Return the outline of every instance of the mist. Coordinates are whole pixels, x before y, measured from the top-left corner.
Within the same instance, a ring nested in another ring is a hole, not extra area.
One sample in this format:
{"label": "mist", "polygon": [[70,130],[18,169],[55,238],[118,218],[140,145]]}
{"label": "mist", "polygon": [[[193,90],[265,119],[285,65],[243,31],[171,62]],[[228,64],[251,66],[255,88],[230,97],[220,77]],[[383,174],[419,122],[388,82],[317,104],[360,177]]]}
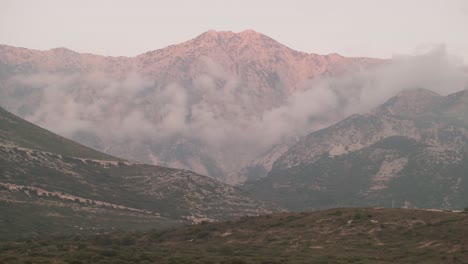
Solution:
{"label": "mist", "polygon": [[324,78],[316,80],[310,80],[305,82],[303,89],[289,97],[286,103],[281,107],[265,112],[260,126],[269,128],[268,144],[282,138],[298,135],[303,135],[332,124],[352,114],[364,113],[381,104],[401,91],[406,89],[423,88],[445,95],[468,88],[468,71],[463,69],[462,60],[455,56],[448,54],[443,46],[438,46],[425,53],[413,55],[397,55],[387,64],[374,69],[361,71],[336,78]]}
{"label": "mist", "polygon": [[468,88],[468,72],[463,69],[462,60],[447,53],[444,47],[440,46],[423,53],[396,56],[386,64],[370,70],[362,70],[339,77],[328,77],[303,81],[301,90],[289,95],[285,95],[280,105],[259,111],[253,88],[245,85],[237,77],[226,72],[210,58],[200,58],[206,64],[206,72],[194,78],[189,86],[174,82],[162,85],[136,73],[128,75],[123,81],[116,81],[103,74],[49,74],[41,73],[15,76],[11,79],[15,84],[11,91],[1,87],[0,105],[32,122],[57,133],[105,151],[114,152],[106,146],[118,146],[129,149],[136,149],[142,146],[151,146],[158,152],[158,146],[178,141],[191,142],[203,148],[211,155],[226,160],[233,159],[231,169],[256,157],[275,145],[302,137],[312,132],[330,125],[352,114],[365,112],[381,104],[404,89],[425,88],[444,95]]}

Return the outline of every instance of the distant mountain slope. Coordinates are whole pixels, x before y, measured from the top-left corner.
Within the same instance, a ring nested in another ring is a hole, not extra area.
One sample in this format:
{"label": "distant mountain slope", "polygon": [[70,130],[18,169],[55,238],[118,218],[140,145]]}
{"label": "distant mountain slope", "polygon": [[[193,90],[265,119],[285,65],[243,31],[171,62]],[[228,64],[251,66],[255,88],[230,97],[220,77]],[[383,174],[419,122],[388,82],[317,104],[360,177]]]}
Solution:
{"label": "distant mountain slope", "polygon": [[468,94],[466,90],[445,97],[424,89],[416,89],[402,92],[368,114],[362,115],[354,115],[328,128],[312,133],[293,147],[275,162],[273,169],[281,170],[303,164],[310,164],[316,158],[324,154],[328,154],[332,156],[339,155],[357,150],[374,143],[386,137],[397,135],[410,137],[427,144],[454,149],[464,148],[466,143],[466,129],[468,125],[466,118],[468,106]]}
{"label": "distant mountain slope", "polygon": [[290,209],[299,210],[345,206],[379,205],[388,207],[461,208],[466,206],[468,186],[468,94],[466,90],[445,97],[423,89],[415,89],[402,92],[368,114],[352,116],[325,129],[312,133],[289,150],[274,162],[272,171],[263,179],[245,186],[260,198],[278,202]]}
{"label": "distant mountain slope", "polygon": [[[324,55],[310,54],[293,50],[258,32],[247,30],[240,33],[208,31],[188,41],[132,57],[108,57],[90,54],[82,54],[63,48],[41,51],[0,45],[0,106],[24,118],[83,144],[120,157],[147,163],[187,169],[225,181],[232,181],[227,174],[244,166],[266,149],[256,146],[261,150],[245,151],[244,145],[252,145],[242,132],[245,126],[261,118],[264,113],[285,103],[290,95],[304,88],[307,80],[370,68],[383,64],[386,60],[367,58],[349,58],[334,54]],[[74,124],[66,126],[59,121],[65,119]]]}
{"label": "distant mountain slope", "polygon": [[108,74],[116,78],[122,78],[132,72],[140,73],[160,83],[178,82],[182,85],[191,86],[194,79],[201,74],[209,74],[207,67],[220,66],[217,72],[229,74],[238,77],[252,88],[255,95],[270,97],[276,88],[282,93],[288,93],[300,88],[300,82],[319,76],[339,74],[350,70],[354,67],[365,68],[380,64],[386,60],[370,58],[349,58],[334,54],[325,55],[311,54],[294,50],[287,47],[267,36],[252,30],[248,30],[237,33],[229,31],[218,31],[210,30],[188,41],[145,53],[135,57],[111,57],[75,52],[65,48],[59,48],[43,51],[0,45],[0,61],[2,76],[9,76],[14,73],[35,73],[39,72],[56,73],[101,73]]}
{"label": "distant mountain slope", "polygon": [[0,236],[20,236],[30,232],[45,231],[76,230],[93,231],[102,229],[107,230],[114,228],[155,228],[171,224],[235,218],[244,215],[253,215],[269,212],[268,207],[247,197],[237,189],[207,177],[192,172],[130,162],[100,153],[58,136],[0,109],[0,203],[3,209],[0,219],[5,228]]}
{"label": "distant mountain slope", "polygon": [[340,264],[351,263],[377,263],[381,264],[400,263],[424,263],[428,264],[449,263],[468,263],[468,257],[468,215],[463,213],[401,209],[355,208],[341,208],[316,212],[286,213],[242,218],[237,221],[217,223],[207,223],[159,232],[117,233],[104,234],[88,237],[38,237],[25,241],[5,242],[0,244],[0,262],[9,263],[38,262],[45,258],[52,258],[58,263],[71,263],[75,262],[88,263],[104,262],[109,263],[139,263],[143,262],[174,263],[332,263]]}
{"label": "distant mountain slope", "polygon": [[36,126],[26,121],[19,118],[11,113],[0,107],[0,144],[8,146],[13,146],[32,149],[42,151],[51,152],[65,156],[76,157],[83,157],[104,160],[113,160],[117,161],[122,160],[117,158],[92,149],[50,132],[45,129]]}

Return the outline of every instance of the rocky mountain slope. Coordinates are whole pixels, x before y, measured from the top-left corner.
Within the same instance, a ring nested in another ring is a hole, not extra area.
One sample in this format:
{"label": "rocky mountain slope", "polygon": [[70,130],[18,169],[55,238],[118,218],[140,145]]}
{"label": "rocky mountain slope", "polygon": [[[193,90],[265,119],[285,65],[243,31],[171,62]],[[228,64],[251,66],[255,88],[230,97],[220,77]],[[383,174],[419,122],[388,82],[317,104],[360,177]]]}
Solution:
{"label": "rocky mountain slope", "polygon": [[466,90],[446,96],[441,96],[425,89],[415,89],[402,92],[389,100],[383,105],[364,115],[354,115],[325,129],[312,133],[290,149],[274,162],[272,170],[266,178],[246,186],[260,198],[279,202],[290,209],[299,210],[345,206],[377,205],[389,207],[460,208],[466,206],[468,183],[468,94]]}
{"label": "rocky mountain slope", "polygon": [[2,211],[0,218],[1,230],[0,237],[25,235],[34,232],[71,231],[85,231],[108,230],[114,228],[157,228],[178,223],[216,220],[234,218],[244,215],[256,215],[270,211],[267,206],[246,196],[239,190],[210,178],[185,170],[173,169],[131,162],[101,153],[56,135],[19,118],[0,108],[0,204]]}
{"label": "rocky mountain slope", "polygon": [[[264,143],[250,142],[250,129],[261,132],[261,128],[247,127],[262,120],[264,113],[282,105],[290,95],[303,89],[307,80],[327,76],[333,76],[383,64],[384,60],[364,58],[348,58],[335,54],[325,55],[309,54],[293,50],[262,34],[248,30],[239,33],[208,31],[189,41],[132,57],[107,57],[90,54],[82,54],[63,48],[41,51],[0,45],[0,106],[32,122],[86,145],[117,156],[148,163],[188,169],[226,181],[236,181],[226,175],[247,164],[271,146],[283,142]],[[63,119],[69,120],[66,124],[62,123]],[[247,146],[252,148],[245,152]]]}
{"label": "rocky mountain slope", "polygon": [[226,183],[233,185],[241,185],[251,181],[255,181],[262,178],[266,177],[271,170],[274,162],[290,148],[293,144],[282,143],[274,146],[270,149],[258,157],[254,159],[245,165],[241,169],[230,172],[226,178]]}
{"label": "rocky mountain slope", "polygon": [[53,258],[56,263],[155,263],[237,263],[415,263],[468,263],[468,235],[468,215],[463,213],[401,209],[355,208],[348,208],[316,212],[275,214],[256,217],[246,217],[233,222],[208,223],[158,232],[118,233],[102,234],[89,237],[64,237],[52,236],[31,238],[27,241],[15,241],[0,243],[0,262],[5,263],[21,263],[29,261],[34,263]]}

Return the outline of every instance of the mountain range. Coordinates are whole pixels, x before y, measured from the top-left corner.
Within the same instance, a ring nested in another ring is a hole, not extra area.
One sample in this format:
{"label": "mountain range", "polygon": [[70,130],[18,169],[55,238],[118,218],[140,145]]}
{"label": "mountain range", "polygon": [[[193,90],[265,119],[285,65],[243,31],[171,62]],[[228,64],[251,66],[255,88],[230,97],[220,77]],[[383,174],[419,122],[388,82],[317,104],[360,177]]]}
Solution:
{"label": "mountain range", "polygon": [[374,206],[460,209],[466,206],[468,187],[468,91],[464,90],[447,96],[442,96],[431,91],[419,88],[403,91],[391,98],[387,102],[367,113],[353,115],[329,127],[309,134],[274,161],[272,169],[265,178],[246,184],[246,187],[260,199],[275,201],[291,210],[306,210],[346,206]]}
{"label": "mountain range", "polygon": [[[0,106],[30,121],[83,144],[107,153],[135,161],[187,169],[231,183],[236,184],[246,179],[237,171],[276,145],[289,145],[305,132],[293,133],[285,126],[286,135],[262,135],[266,131],[277,131],[266,126],[274,126],[277,121],[275,111],[286,103],[291,96],[307,89],[310,81],[358,71],[385,64],[386,60],[367,58],[347,58],[337,54],[319,55],[295,51],[260,33],[249,29],[240,33],[209,31],[189,41],[139,55],[135,57],[110,57],[79,53],[63,48],[59,48],[43,51],[0,45]],[[339,121],[336,117],[327,123]]]}
{"label": "mountain range", "polygon": [[[468,187],[468,90],[442,95],[428,89],[437,84],[438,75],[422,87],[408,87],[412,82],[397,82],[402,73],[386,76],[396,68],[383,69],[390,61],[370,58],[347,58],[336,54],[318,55],[295,51],[262,34],[248,30],[239,33],[208,31],[189,41],[132,57],[109,57],[79,53],[63,48],[41,51],[0,45],[0,206],[3,213],[0,219],[0,237],[12,238],[47,232],[105,232],[115,229],[144,229],[230,219],[282,210],[300,211],[357,206],[460,209],[466,206]],[[382,104],[370,107],[360,93],[387,100]],[[466,86],[466,79],[445,72],[441,75],[456,81],[455,87]],[[379,81],[387,83],[379,88]]]}

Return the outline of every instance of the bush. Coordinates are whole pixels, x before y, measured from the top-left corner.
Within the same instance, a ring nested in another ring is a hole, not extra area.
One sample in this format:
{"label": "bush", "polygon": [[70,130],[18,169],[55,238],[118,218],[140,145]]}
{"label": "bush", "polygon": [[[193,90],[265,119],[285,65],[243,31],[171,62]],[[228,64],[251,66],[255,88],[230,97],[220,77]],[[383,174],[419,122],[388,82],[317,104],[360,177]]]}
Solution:
{"label": "bush", "polygon": [[127,236],[123,238],[122,239],[120,242],[121,245],[126,246],[133,246],[136,244],[136,240],[133,237]]}
{"label": "bush", "polygon": [[114,250],[110,249],[111,250],[104,250],[98,253],[102,256],[109,257],[114,257],[118,255],[118,252]]}
{"label": "bush", "polygon": [[206,231],[202,231],[198,233],[196,237],[199,239],[202,239],[208,237],[210,234],[210,232]]}

